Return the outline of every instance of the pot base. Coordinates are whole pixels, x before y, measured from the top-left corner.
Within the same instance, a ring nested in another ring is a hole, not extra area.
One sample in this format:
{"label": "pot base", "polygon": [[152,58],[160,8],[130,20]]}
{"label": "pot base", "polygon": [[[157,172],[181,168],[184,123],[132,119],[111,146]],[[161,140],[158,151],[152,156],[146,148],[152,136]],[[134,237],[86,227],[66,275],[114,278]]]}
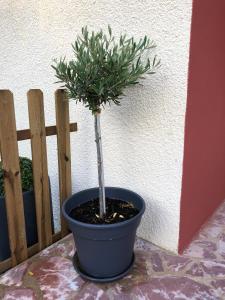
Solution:
{"label": "pot base", "polygon": [[120,279],[129,273],[129,272],[133,266],[135,260],[135,256],[133,252],[133,255],[132,260],[130,264],[127,269],[123,272],[117,275],[112,277],[108,277],[102,278],[94,277],[88,274],[80,268],[80,265],[77,253],[76,251],[73,258],[73,264],[76,271],[81,277],[87,280],[100,283],[106,283],[114,281]]}

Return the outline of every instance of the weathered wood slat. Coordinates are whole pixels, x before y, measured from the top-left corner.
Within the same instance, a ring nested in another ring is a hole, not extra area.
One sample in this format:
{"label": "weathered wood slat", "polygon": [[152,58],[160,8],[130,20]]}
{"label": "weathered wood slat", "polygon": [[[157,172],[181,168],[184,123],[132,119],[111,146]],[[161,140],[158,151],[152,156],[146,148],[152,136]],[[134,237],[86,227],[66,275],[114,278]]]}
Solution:
{"label": "weathered wood slat", "polygon": [[16,126],[13,96],[11,92],[7,90],[0,90],[0,132],[1,154],[3,164],[4,176],[4,183],[6,199],[6,205],[8,226],[12,265],[14,266],[27,258],[27,251],[25,227],[24,214],[22,190],[21,183],[18,148],[17,141]]}
{"label": "weathered wood slat", "polygon": [[[60,207],[62,207],[63,202],[66,198],[70,196],[72,191],[71,176],[71,162],[70,139],[69,116],[69,104],[66,97],[64,90],[57,90],[55,94],[56,118],[57,135],[58,155],[59,182],[60,198]],[[62,210],[61,212],[61,232],[63,238],[68,232],[68,228],[65,220],[62,215]]]}
{"label": "weathered wood slat", "polygon": [[38,237],[39,251],[52,243],[52,232],[51,219],[50,196],[48,175],[47,156],[46,144],[45,123],[44,111],[43,98],[43,93],[39,90],[30,90],[27,95],[28,95],[28,104],[31,138],[32,154],[33,172],[34,184],[35,198],[36,207],[37,225]]}
{"label": "weathered wood slat", "polygon": [[[69,123],[69,106],[68,101],[65,101],[65,92],[62,90],[58,90],[55,95],[56,113],[57,125],[45,127],[43,97],[41,90],[30,90],[28,93],[28,105],[29,111],[30,129],[16,131],[15,114],[14,109],[13,96],[10,91],[2,90],[0,93],[0,142],[1,158],[3,162],[3,168],[5,172],[5,190],[7,199],[6,204],[11,253],[11,258],[0,262],[0,273],[3,272],[35,254],[44,248],[63,237],[69,232],[65,222],[61,217],[62,230],[56,234],[52,234],[50,201],[50,195],[48,179],[47,154],[46,145],[46,136],[57,135],[59,172],[60,202],[61,206],[66,197],[71,196],[71,165],[70,142],[70,132],[77,131],[77,123]],[[31,138],[33,171],[37,221],[38,243],[32,246],[27,249],[25,228],[24,213],[19,163],[19,158],[17,141],[27,140]]]}
{"label": "weathered wood slat", "polygon": [[[21,141],[31,139],[31,134],[30,129],[25,129],[21,130],[18,130],[17,133],[17,141]],[[46,132],[45,131],[46,136],[52,136],[57,134],[57,130],[56,126],[48,126],[45,128]],[[77,131],[77,123],[70,123],[69,126],[69,130],[70,132],[74,132]]]}
{"label": "weathered wood slat", "polygon": [[[0,274],[11,268],[13,266],[12,263],[12,259],[10,258],[3,261],[0,261]],[[28,248],[28,257],[31,257],[39,252],[39,244],[37,243]],[[58,232],[52,235],[53,244],[54,243],[61,239],[61,232]]]}

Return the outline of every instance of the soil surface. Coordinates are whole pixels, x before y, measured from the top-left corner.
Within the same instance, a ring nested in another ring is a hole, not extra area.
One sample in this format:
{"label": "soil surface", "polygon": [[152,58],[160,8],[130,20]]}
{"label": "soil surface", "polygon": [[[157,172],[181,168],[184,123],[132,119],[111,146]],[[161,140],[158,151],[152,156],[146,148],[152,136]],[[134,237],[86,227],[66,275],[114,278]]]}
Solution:
{"label": "soil surface", "polygon": [[110,198],[106,198],[106,214],[102,220],[99,216],[99,200],[98,198],[89,201],[73,209],[70,213],[70,217],[78,221],[91,224],[112,224],[125,221],[137,215],[139,211],[132,203],[120,200]]}

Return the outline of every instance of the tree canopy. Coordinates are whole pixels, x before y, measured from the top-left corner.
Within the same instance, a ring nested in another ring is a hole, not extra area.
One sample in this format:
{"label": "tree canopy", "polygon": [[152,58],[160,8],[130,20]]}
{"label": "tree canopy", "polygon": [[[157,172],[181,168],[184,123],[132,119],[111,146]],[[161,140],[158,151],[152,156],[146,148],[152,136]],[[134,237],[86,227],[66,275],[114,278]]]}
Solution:
{"label": "tree canopy", "polygon": [[68,62],[65,58],[55,59],[52,66],[56,72],[56,76],[66,89],[68,94],[68,99],[73,99],[77,102],[81,102],[94,113],[97,112],[108,103],[120,104],[120,99],[126,87],[137,84],[144,74],[154,74],[160,64],[160,60],[155,55],[150,59],[151,50],[156,47],[155,43],[149,38],[145,36],[137,41],[132,37],[127,37],[127,34],[121,35],[117,40],[112,34],[111,26],[108,26],[107,34],[101,30],[97,32],[89,32],[87,27],[83,27],[81,36],[78,36],[72,45],[74,58]]}

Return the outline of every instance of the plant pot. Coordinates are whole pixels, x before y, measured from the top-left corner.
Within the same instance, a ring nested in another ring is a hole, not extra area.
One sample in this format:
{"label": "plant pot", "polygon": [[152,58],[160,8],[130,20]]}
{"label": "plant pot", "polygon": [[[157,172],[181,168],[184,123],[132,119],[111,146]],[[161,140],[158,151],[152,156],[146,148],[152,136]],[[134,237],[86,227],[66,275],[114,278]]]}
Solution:
{"label": "plant pot", "polygon": [[98,197],[99,189],[95,188],[90,189],[79,192],[73,195],[64,202],[62,209],[63,214],[69,225],[74,237],[77,252],[74,257],[74,262],[75,268],[80,274],[82,276],[88,279],[99,282],[108,282],[123,277],[132,266],[134,259],[134,255],[133,251],[136,233],[137,228],[140,222],[145,209],[145,204],[143,199],[138,194],[126,189],[114,187],[106,187],[105,192],[107,197],[131,202],[140,211],[137,215],[130,219],[119,223],[111,224],[106,224],[96,225],[83,223],[73,219],[69,215],[72,209],[81,204]]}
{"label": "plant pot", "polygon": [[[23,192],[23,200],[24,210],[25,224],[27,244],[28,248],[38,242],[37,226],[36,221],[35,195],[33,190],[29,191]],[[0,233],[1,231],[0,238],[0,262],[10,257],[10,248],[8,232],[8,227],[6,209],[5,197],[0,197]],[[50,182],[49,180],[51,207],[51,211],[52,229],[54,233],[53,219],[52,204],[51,191]]]}

